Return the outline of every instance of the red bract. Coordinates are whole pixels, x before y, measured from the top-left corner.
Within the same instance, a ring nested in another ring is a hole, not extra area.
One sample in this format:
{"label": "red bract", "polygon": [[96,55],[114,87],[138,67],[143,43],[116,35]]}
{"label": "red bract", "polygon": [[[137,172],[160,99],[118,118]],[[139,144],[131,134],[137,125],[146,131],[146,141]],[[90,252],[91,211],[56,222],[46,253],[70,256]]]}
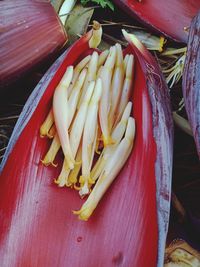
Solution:
{"label": "red bract", "polygon": [[0,16],[1,20],[0,39],[0,57],[1,61],[0,66],[0,87],[2,87],[21,77],[21,75],[26,73],[34,67],[48,58],[50,58],[60,50],[67,41],[67,36],[65,31],[51,4],[47,1],[25,0],[15,1],[17,0],[8,0],[6,1],[0,1]]}
{"label": "red bract", "polygon": [[142,1],[136,0],[114,0],[114,2],[132,16],[140,20],[148,26],[152,27],[157,30],[169,37],[175,40],[187,43],[188,35],[188,28],[190,25],[192,19],[197,13],[200,8],[200,1],[198,0],[182,1],[184,0],[140,0]]}
{"label": "red bract", "polygon": [[200,159],[200,79],[199,81],[200,73],[200,51],[199,47],[200,41],[200,12],[193,20],[190,26],[190,32],[189,36],[188,43],[186,58],[184,69],[183,77],[183,81],[182,85],[184,98],[185,106],[194,137],[196,144],[198,154]]}
{"label": "red bract", "polygon": [[62,62],[57,70],[53,69],[46,74],[35,90],[27,103],[15,129],[5,156],[2,166],[0,193],[0,261],[2,267],[14,266],[71,266],[75,267],[84,266],[111,266],[115,265],[148,267],[163,266],[163,260],[166,234],[169,216],[171,175],[172,167],[172,122],[169,103],[169,97],[167,88],[157,64],[150,54],[140,43],[133,40],[125,33],[129,46],[124,50],[124,54],[131,53],[135,55],[136,61],[135,74],[136,78],[132,89],[133,93],[132,99],[134,104],[134,117],[136,121],[137,133],[134,148],[125,166],[111,187],[106,194],[88,222],[80,221],[72,214],[72,210],[80,208],[82,201],[73,190],[57,188],[52,181],[59,175],[61,164],[61,156],[57,157],[58,167],[45,168],[40,161],[48,149],[48,140],[39,138],[39,128],[49,111],[54,91],[67,67],[78,62],[87,54],[91,54],[93,50],[89,48],[88,42],[93,32],[89,32],[72,46],[63,57]]}

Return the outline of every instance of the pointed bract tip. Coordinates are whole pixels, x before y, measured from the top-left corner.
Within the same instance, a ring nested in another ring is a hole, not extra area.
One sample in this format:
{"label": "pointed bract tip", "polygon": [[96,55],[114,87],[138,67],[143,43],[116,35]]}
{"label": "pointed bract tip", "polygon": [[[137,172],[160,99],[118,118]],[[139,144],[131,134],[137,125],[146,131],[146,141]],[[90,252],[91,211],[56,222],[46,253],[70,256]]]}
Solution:
{"label": "pointed bract tip", "polygon": [[144,49],[144,47],[143,45],[139,40],[134,34],[130,34],[126,31],[123,29],[122,28],[122,32],[124,37],[129,44],[131,44],[131,43],[137,47],[142,53]]}

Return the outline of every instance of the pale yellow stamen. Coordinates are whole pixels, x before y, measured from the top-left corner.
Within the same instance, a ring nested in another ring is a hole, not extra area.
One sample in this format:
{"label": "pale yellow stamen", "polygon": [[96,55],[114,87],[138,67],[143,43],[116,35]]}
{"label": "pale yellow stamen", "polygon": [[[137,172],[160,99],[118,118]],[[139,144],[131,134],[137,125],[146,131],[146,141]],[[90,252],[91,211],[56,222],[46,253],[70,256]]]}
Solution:
{"label": "pale yellow stamen", "polygon": [[40,131],[40,135],[41,137],[48,136],[50,130],[54,122],[53,111],[52,109],[51,109],[42,125],[41,124]]}

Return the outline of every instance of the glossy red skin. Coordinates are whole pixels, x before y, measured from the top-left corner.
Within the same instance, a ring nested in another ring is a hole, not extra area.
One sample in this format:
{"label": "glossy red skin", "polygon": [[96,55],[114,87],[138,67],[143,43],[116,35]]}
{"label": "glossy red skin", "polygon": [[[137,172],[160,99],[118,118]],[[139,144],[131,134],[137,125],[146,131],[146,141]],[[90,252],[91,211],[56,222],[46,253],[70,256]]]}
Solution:
{"label": "glossy red skin", "polygon": [[197,13],[200,8],[200,0],[141,0],[141,2],[138,0],[114,0],[114,2],[132,16],[140,20],[148,26],[152,27],[158,31],[175,40],[182,42],[187,43],[188,35],[188,29],[186,32],[183,27],[189,27],[192,19]]}
{"label": "glossy red skin", "polygon": [[47,1],[29,0],[7,0],[5,1],[0,1],[0,47],[0,88],[13,82],[21,78],[22,75],[26,74],[35,67],[49,59],[53,59],[67,41],[67,35],[64,28],[51,4]]}
{"label": "glossy red skin", "polygon": [[[155,267],[157,262],[158,238],[158,231],[156,205],[155,165],[156,155],[156,147],[153,136],[152,117],[151,106],[146,85],[146,81],[140,65],[136,58],[135,79],[133,90],[134,116],[136,120],[136,126],[137,132],[133,151],[125,166],[100,203],[88,222],[79,221],[72,211],[80,208],[83,202],[75,191],[68,188],[59,188],[52,182],[59,174],[61,163],[61,154],[57,159],[59,163],[59,167],[44,167],[40,162],[49,147],[49,140],[39,137],[39,128],[46,116],[51,105],[54,90],[68,65],[80,60],[89,50],[86,40],[89,35],[84,39],[77,42],[68,52],[62,64],[46,90],[31,118],[16,143],[5,165],[0,178],[1,182],[0,191],[0,257],[1,267],[28,267],[44,266],[53,267],[57,266],[84,267],[120,266],[131,267]],[[133,50],[129,47],[129,52]]]}

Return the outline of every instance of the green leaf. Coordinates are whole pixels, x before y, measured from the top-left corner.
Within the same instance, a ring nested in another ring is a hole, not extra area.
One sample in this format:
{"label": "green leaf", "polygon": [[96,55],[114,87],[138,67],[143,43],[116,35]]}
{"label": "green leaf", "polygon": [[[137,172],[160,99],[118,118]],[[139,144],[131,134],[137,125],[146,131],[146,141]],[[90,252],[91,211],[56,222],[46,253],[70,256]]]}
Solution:
{"label": "green leaf", "polygon": [[94,9],[85,7],[82,6],[84,5],[78,4],[77,4],[72,11],[69,16],[66,22],[65,27],[68,34],[69,39],[69,43],[68,44],[70,45],[78,39],[79,39],[81,35],[84,35],[87,31],[88,26],[94,11]]}
{"label": "green leaf", "polygon": [[103,8],[109,7],[113,12],[114,10],[114,6],[112,2],[113,1],[107,0],[81,0],[81,4],[85,5],[89,3],[90,2],[94,3],[99,5]]}

